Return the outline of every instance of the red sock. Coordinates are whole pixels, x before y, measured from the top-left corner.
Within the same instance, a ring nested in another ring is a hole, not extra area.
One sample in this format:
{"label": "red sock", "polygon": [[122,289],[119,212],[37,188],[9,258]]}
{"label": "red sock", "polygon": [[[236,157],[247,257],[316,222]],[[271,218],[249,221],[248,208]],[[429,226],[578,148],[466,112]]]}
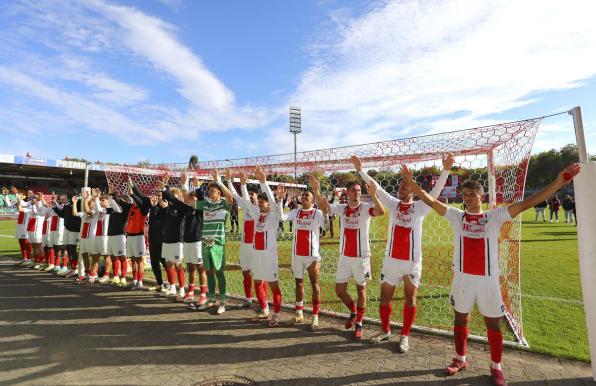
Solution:
{"label": "red sock", "polygon": [[43,263],[44,261],[44,256],[42,255],[37,255],[35,258],[35,262],[38,263]]}
{"label": "red sock", "polygon": [[137,279],[139,282],[143,281],[144,276],[144,272],[145,271],[141,270],[137,272]]}
{"label": "red sock", "polygon": [[491,356],[491,360],[496,363],[500,363],[501,359],[503,346],[502,341],[502,334],[500,330],[496,330],[488,329],[487,334],[490,350]]}
{"label": "red sock", "polygon": [[168,282],[170,285],[174,285],[175,283],[175,281],[176,271],[174,267],[171,267],[166,269],[167,276],[168,280]]}
{"label": "red sock", "polygon": [[247,299],[251,299],[252,297],[252,277],[249,275],[245,276],[244,275],[243,282],[245,296]]}
{"label": "red sock", "polygon": [[184,270],[181,268],[180,267],[177,271],[179,287],[182,288],[184,287],[185,283],[185,277]]}
{"label": "red sock", "polygon": [[304,302],[302,301],[300,302],[296,302],[295,306],[295,310],[297,311],[301,311],[304,310]]}
{"label": "red sock", "polygon": [[121,260],[121,277],[124,278],[127,276],[128,268],[128,263],[127,259],[123,259],[125,260]]}
{"label": "red sock", "polygon": [[356,304],[352,301],[351,303],[347,305],[348,308],[352,314],[355,314],[356,312]]}
{"label": "red sock", "polygon": [[357,310],[357,314],[356,321],[357,323],[361,323],[363,319],[366,309],[365,307],[358,307]]}
{"label": "red sock", "polygon": [[201,295],[205,295],[207,293],[208,289],[209,288],[205,285],[200,285],[200,291]]}
{"label": "red sock", "polygon": [[379,310],[381,321],[382,328],[386,333],[390,332],[390,319],[392,312],[392,308],[391,304],[385,305],[387,306],[380,305]]}
{"label": "red sock", "polygon": [[456,353],[461,356],[466,355],[466,351],[467,338],[469,331],[468,326],[459,326],[455,325],[454,328],[454,342]]}
{"label": "red sock", "polygon": [[407,336],[409,335],[416,313],[416,306],[412,307],[407,303],[405,303],[404,306],[403,314],[403,318],[402,335]]}
{"label": "red sock", "polygon": [[118,259],[114,259],[112,266],[113,270],[113,276],[116,277],[120,277],[121,263],[122,262]]}
{"label": "red sock", "polygon": [[28,258],[32,258],[33,253],[32,246],[29,240],[27,239],[25,239],[25,243],[26,253],[28,257]]}
{"label": "red sock", "polygon": [[19,239],[19,244],[23,259],[25,260],[29,259],[29,256],[27,252],[27,248],[26,243],[28,240],[24,239]]}
{"label": "red sock", "polygon": [[273,289],[273,295],[274,311],[275,313],[279,313],[281,309],[282,295],[281,291],[279,287],[277,287]]}
{"label": "red sock", "polygon": [[49,260],[50,258],[49,251],[48,249],[44,249],[44,260],[45,264],[50,264]]}
{"label": "red sock", "polygon": [[264,284],[266,283],[262,282],[258,282],[260,283],[255,282],[257,299],[262,310],[266,309],[267,307],[267,295],[264,289],[265,288]]}
{"label": "red sock", "polygon": [[53,249],[50,249],[49,252],[49,263],[50,265],[54,265],[56,261],[56,258],[55,253]]}
{"label": "red sock", "polygon": [[72,270],[76,270],[78,266],[78,258],[77,260],[73,259],[71,262],[71,268]]}
{"label": "red sock", "polygon": [[262,283],[265,299],[267,299],[269,290],[269,287],[268,282],[264,281]]}
{"label": "red sock", "polygon": [[189,284],[188,289],[188,293],[192,293],[190,294],[194,293],[195,287],[195,285],[193,284]]}
{"label": "red sock", "polygon": [[62,267],[67,267],[68,265],[68,261],[69,261],[68,257],[62,257]]}
{"label": "red sock", "polygon": [[313,315],[318,315],[319,313],[321,302],[321,300],[319,299],[314,299],[313,297],[312,301]]}

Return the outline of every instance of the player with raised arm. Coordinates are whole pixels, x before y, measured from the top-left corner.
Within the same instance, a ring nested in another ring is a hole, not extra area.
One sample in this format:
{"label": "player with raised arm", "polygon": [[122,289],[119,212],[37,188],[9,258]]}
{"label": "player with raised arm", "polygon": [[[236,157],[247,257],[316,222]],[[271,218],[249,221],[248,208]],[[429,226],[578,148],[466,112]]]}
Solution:
{"label": "player with raised arm", "polygon": [[[178,294],[177,298],[182,300],[186,295],[184,287],[185,283],[185,273],[182,265],[183,257],[184,220],[186,212],[179,206],[174,204],[173,200],[178,199],[182,197],[182,191],[177,188],[170,188],[167,184],[167,177],[158,182],[158,187],[161,191],[162,197],[159,203],[163,210],[163,234],[162,255],[166,262],[166,270],[169,287],[165,294],[167,296],[174,297]],[[177,276],[179,288],[177,293],[176,290],[176,278]]]}
{"label": "player with raised arm", "polygon": [[502,224],[511,221],[525,210],[546,199],[572,180],[580,171],[579,165],[573,164],[565,168],[549,185],[520,202],[503,206],[484,212],[482,206],[484,191],[482,185],[475,181],[467,181],[462,184],[462,195],[466,207],[465,211],[443,204],[422,190],[413,180],[411,171],[403,164],[401,168],[401,174],[414,192],[440,215],[445,217],[452,227],[454,234],[453,278],[450,300],[455,312],[454,329],[454,339],[456,355],[451,364],[446,367],[446,375],[453,375],[467,368],[466,353],[466,343],[468,332],[469,315],[476,303],[485,322],[491,358],[490,370],[495,385],[507,385],[501,368],[502,340],[500,321],[506,308],[503,302],[499,282],[499,235]]}
{"label": "player with raised arm", "polygon": [[77,247],[79,243],[81,223],[81,217],[73,215],[73,205],[80,205],[77,198],[76,202],[75,199],[76,195],[72,195],[70,199],[65,201],[64,205],[58,206],[54,206],[53,209],[58,215],[60,217],[64,219],[64,242],[70,264],[70,270],[64,270],[64,265],[59,275],[67,277],[77,276],[78,258],[78,254]]}
{"label": "player with raised arm", "polygon": [[[16,230],[16,237],[18,240],[23,260],[18,264],[22,266],[29,266],[32,262],[32,248],[28,238],[27,227],[29,215],[29,211],[18,211]],[[17,203],[21,201],[21,207],[25,208],[29,205],[29,201],[33,196],[33,191],[28,191],[26,195],[21,194],[13,185],[9,190],[5,188],[2,189],[2,193],[4,197],[5,205],[8,207],[12,207],[17,208]],[[9,193],[14,195],[14,199],[9,198]]]}
{"label": "player with raised arm", "polygon": [[82,259],[83,266],[79,266],[79,275],[77,281],[80,284],[84,283],[86,278],[91,285],[95,281],[95,277],[89,275],[90,271],[90,260],[89,258],[93,251],[98,220],[99,220],[99,211],[95,204],[95,200],[92,195],[91,191],[83,190],[82,195],[82,212],[79,212],[76,205],[78,200],[77,196],[72,206],[73,215],[82,218],[81,231],[80,252]]}
{"label": "player with raised arm", "polygon": [[[92,260],[90,268],[90,282],[92,283],[96,280],[101,284],[107,283],[109,280],[109,272],[112,267],[111,257],[108,253],[108,232],[110,215],[106,212],[109,206],[110,195],[102,195],[99,189],[92,189],[92,196],[94,200],[94,205],[97,209],[98,213],[98,219],[96,227],[94,242],[92,248],[91,256]],[[102,256],[104,260],[104,271],[102,277],[98,280],[99,261]]]}
{"label": "player with raised arm", "polygon": [[229,213],[233,198],[232,194],[220,180],[216,169],[212,173],[213,182],[209,183],[208,188],[208,197],[202,200],[197,200],[196,205],[197,210],[203,211],[202,248],[203,265],[207,272],[208,292],[209,302],[204,304],[202,307],[208,307],[216,305],[215,297],[216,275],[220,299],[217,314],[221,314],[225,311],[226,289],[225,264],[226,264],[226,239],[225,235],[226,223],[226,219]]}
{"label": "player with raised arm", "polygon": [[258,194],[258,212],[253,206],[248,206],[251,216],[256,219],[253,246],[254,250],[253,259],[253,276],[257,290],[257,299],[262,310],[252,321],[258,321],[267,319],[269,315],[266,288],[262,283],[267,282],[273,293],[274,312],[269,323],[269,327],[279,327],[279,313],[281,309],[282,294],[278,284],[279,277],[278,272],[277,235],[279,224],[283,214],[282,201],[286,193],[283,185],[279,185],[276,192],[277,202],[266,182],[266,176],[259,165],[255,170],[255,175],[260,184],[262,192]]}
{"label": "player with raised arm", "polygon": [[27,226],[28,238],[31,243],[33,251],[35,263],[32,269],[38,269],[42,268],[44,261],[43,236],[43,229],[46,211],[44,209],[46,206],[42,193],[37,192],[28,207],[23,207],[20,200],[17,203],[19,211],[29,211],[30,214]]}
{"label": "player with raised arm", "polygon": [[[300,206],[293,209],[286,215],[282,213],[282,220],[290,222],[293,235],[293,243],[291,267],[295,281],[295,307],[296,315],[289,321],[290,325],[304,323],[303,313],[304,305],[304,275],[307,271],[312,288],[312,298],[313,318],[310,329],[315,332],[319,327],[318,316],[321,302],[320,291],[320,266],[321,258],[319,241],[321,228],[325,228],[325,217],[322,211],[314,207],[315,195],[308,190],[301,193]],[[315,181],[314,176],[310,176],[311,186]]]}
{"label": "player with raised arm", "polygon": [[129,192],[135,204],[130,211],[126,229],[127,235],[127,257],[131,258],[133,277],[133,282],[131,288],[133,290],[143,289],[144,267],[144,258],[146,254],[146,242],[144,232],[146,220],[151,206],[149,198],[142,193],[129,177]]}
{"label": "player with raised arm", "polygon": [[[254,238],[255,220],[250,209],[251,207],[258,211],[258,206],[257,193],[253,191],[248,191],[246,184],[246,175],[243,171],[239,176],[240,180],[240,186],[242,195],[239,195],[233,185],[231,170],[226,170],[226,178],[229,189],[238,205],[244,212],[239,254],[239,260],[243,275],[243,283],[245,298],[245,302],[244,306],[248,308],[252,305],[252,283],[253,279],[252,275],[253,263],[253,244]],[[255,283],[255,292],[257,293],[262,290]],[[259,285],[264,285],[264,281]]]}
{"label": "player with raised arm", "polygon": [[[396,287],[403,282],[405,299],[403,313],[403,322],[398,347],[400,353],[408,352],[409,346],[408,338],[416,313],[416,301],[417,289],[420,283],[422,270],[422,224],[426,216],[432,209],[422,201],[414,201],[414,195],[408,183],[400,183],[398,190],[398,198],[392,196],[388,193],[372,178],[363,170],[360,159],[352,155],[352,161],[356,170],[367,184],[375,184],[379,187],[377,191],[380,200],[389,213],[388,237],[381,274],[381,290],[379,311],[381,320],[382,332],[371,340],[374,344],[391,339],[390,320],[392,311],[391,302]],[[445,184],[454,161],[453,156],[450,152],[442,161],[443,169],[440,176],[430,194],[435,199],[439,196]]]}
{"label": "player with raised arm", "polygon": [[105,212],[111,217],[108,223],[107,238],[107,254],[111,256],[113,273],[113,277],[110,284],[122,286],[126,286],[126,275],[128,267],[128,262],[126,257],[127,241],[125,230],[130,209],[133,207],[132,199],[128,196],[124,195],[119,195],[114,192],[109,192],[111,197],[108,200],[108,207]]}
{"label": "player with raised arm", "polygon": [[[371,256],[369,236],[370,228],[370,221],[372,217],[381,216],[385,213],[384,209],[377,195],[377,184],[366,185],[372,200],[372,205],[361,201],[361,184],[357,182],[352,182],[347,185],[347,203],[331,204],[321,196],[318,183],[314,177],[311,181],[317,203],[323,212],[338,216],[340,224],[340,256],[337,269],[335,291],[337,295],[349,309],[350,315],[345,324],[346,329],[354,328],[354,339],[361,340],[363,333],[362,322],[366,308],[366,282],[371,279],[370,260]],[[357,304],[347,291],[347,285],[351,277],[355,279],[357,287]]]}
{"label": "player with raised arm", "polygon": [[65,248],[64,241],[64,219],[58,215],[54,209],[56,207],[62,208],[67,201],[67,197],[64,193],[57,196],[55,194],[52,204],[52,212],[50,215],[50,231],[51,245],[53,246],[55,257],[55,266],[53,271],[59,275],[62,271],[65,274],[68,269],[68,259]]}
{"label": "player with raised arm", "polygon": [[169,288],[169,282],[166,286],[164,282],[161,267],[167,269],[165,260],[162,256],[163,238],[163,221],[165,212],[165,208],[159,203],[168,204],[162,200],[162,192],[158,192],[157,195],[153,195],[149,197],[151,206],[149,214],[148,228],[148,232],[150,255],[150,259],[152,270],[156,280],[156,285],[149,288],[149,290],[159,291],[164,294]]}

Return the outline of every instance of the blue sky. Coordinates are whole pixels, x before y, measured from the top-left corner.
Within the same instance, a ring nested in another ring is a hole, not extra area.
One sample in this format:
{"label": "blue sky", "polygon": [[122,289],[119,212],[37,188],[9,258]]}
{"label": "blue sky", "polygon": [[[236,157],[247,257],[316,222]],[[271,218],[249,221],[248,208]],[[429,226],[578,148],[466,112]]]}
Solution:
{"label": "blue sky", "polygon": [[[287,109],[291,104],[303,107],[303,132],[299,137],[299,151],[385,140],[459,129],[549,114],[582,105],[589,152],[596,153],[596,27],[596,3],[587,1],[554,1],[530,2],[486,0],[448,1],[365,1],[327,0],[286,2],[227,0],[211,1],[165,0],[125,1],[90,0],[74,1],[15,0],[1,2],[0,24],[0,153],[23,155],[26,151],[39,158],[83,157],[92,160],[133,163],[147,159],[153,162],[186,162],[191,153],[203,160],[226,159],[293,151],[293,142],[287,126]],[[565,116],[544,120],[533,151],[544,150],[575,142],[571,117]]]}

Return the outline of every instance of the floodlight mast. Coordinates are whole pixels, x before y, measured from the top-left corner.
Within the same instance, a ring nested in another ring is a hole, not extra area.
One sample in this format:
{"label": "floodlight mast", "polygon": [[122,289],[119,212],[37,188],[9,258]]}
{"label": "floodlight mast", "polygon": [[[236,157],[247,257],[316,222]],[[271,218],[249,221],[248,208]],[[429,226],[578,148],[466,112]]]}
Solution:
{"label": "floodlight mast", "polygon": [[301,108],[294,106],[290,106],[289,111],[289,127],[290,133],[292,133],[294,137],[294,183],[298,182],[297,181],[297,134],[301,133]]}

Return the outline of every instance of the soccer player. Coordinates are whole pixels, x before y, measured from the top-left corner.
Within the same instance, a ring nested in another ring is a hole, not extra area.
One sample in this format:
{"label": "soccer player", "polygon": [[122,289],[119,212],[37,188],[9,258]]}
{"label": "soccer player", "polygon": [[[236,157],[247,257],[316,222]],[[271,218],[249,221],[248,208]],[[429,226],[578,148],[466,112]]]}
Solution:
{"label": "soccer player", "polygon": [[226,257],[225,251],[226,241],[225,235],[226,221],[233,199],[232,193],[228,190],[220,180],[216,170],[212,173],[213,181],[208,186],[208,197],[202,200],[198,200],[196,204],[196,209],[203,211],[202,250],[203,263],[207,272],[208,292],[209,302],[204,304],[203,307],[210,307],[216,305],[215,297],[216,275],[219,290],[220,302],[217,310],[217,314],[221,314],[225,311],[226,289],[225,267]]}
{"label": "soccer player", "polygon": [[[295,307],[296,315],[289,321],[290,325],[304,323],[303,313],[304,305],[304,275],[307,270],[312,289],[312,299],[313,317],[310,330],[315,331],[319,329],[318,316],[321,302],[320,293],[320,264],[321,258],[319,241],[321,228],[325,228],[325,217],[322,211],[314,207],[315,195],[308,190],[301,193],[300,208],[296,202],[295,208],[286,215],[282,213],[282,220],[290,222],[293,235],[293,245],[291,266],[295,282],[295,292],[296,296]],[[311,176],[311,184],[315,178]],[[279,190],[283,190],[283,186]]]}
{"label": "soccer player", "polygon": [[[24,266],[30,266],[32,262],[32,249],[31,244],[28,238],[27,226],[29,218],[29,211],[18,211],[16,231],[16,238],[18,239],[23,259],[19,265]],[[19,202],[22,208],[28,207],[29,203],[33,195],[32,191],[27,191],[27,196],[23,195],[13,186],[8,190],[3,188],[2,192],[4,196],[5,203],[7,207],[17,207]],[[9,192],[15,196],[14,200],[9,199]]]}
{"label": "soccer player", "polygon": [[[403,313],[403,324],[398,346],[398,352],[403,353],[409,350],[408,336],[416,314],[416,301],[417,289],[421,280],[422,264],[422,225],[426,215],[430,212],[431,208],[422,201],[414,201],[412,191],[408,183],[400,183],[398,191],[398,198],[393,197],[362,169],[361,160],[357,157],[352,155],[352,161],[357,172],[367,184],[376,184],[380,201],[389,212],[388,237],[381,274],[380,318],[383,332],[371,340],[375,343],[387,341],[391,338],[390,321],[392,310],[391,302],[396,286],[403,282],[405,299]],[[435,199],[439,196],[445,184],[454,161],[453,156],[450,152],[442,161],[443,169],[440,176],[430,194]]]}
{"label": "soccer player", "polygon": [[53,271],[55,264],[55,255],[53,246],[52,242],[50,226],[51,224],[50,218],[54,213],[50,205],[54,205],[52,202],[48,203],[46,201],[46,205],[41,208],[41,211],[44,215],[43,227],[42,236],[42,246],[44,250],[45,264],[39,269],[46,272]]}
{"label": "soccer player", "polygon": [[499,235],[502,224],[511,221],[525,210],[548,198],[574,178],[580,171],[579,165],[573,163],[559,173],[555,180],[544,188],[520,202],[503,206],[484,212],[482,208],[484,193],[482,185],[475,181],[467,181],[462,184],[462,195],[467,211],[463,211],[440,202],[421,189],[413,180],[411,171],[403,164],[401,168],[401,174],[414,193],[439,214],[447,219],[454,232],[453,280],[450,301],[454,309],[455,316],[454,329],[454,339],[456,355],[451,364],[446,367],[446,375],[453,375],[467,368],[466,353],[466,343],[468,332],[469,315],[476,302],[487,327],[487,334],[491,358],[490,370],[495,385],[505,385],[506,381],[501,369],[502,337],[499,324],[505,310],[499,283]]}
{"label": "soccer player", "polygon": [[109,282],[109,272],[111,268],[111,259],[108,254],[107,250],[108,236],[107,232],[109,225],[109,214],[107,214],[107,209],[109,206],[109,195],[101,195],[99,189],[92,189],[92,196],[94,201],[94,205],[98,212],[98,219],[96,227],[95,236],[91,253],[92,261],[90,269],[90,275],[93,279],[89,282],[93,283],[98,278],[99,263],[100,257],[103,256],[104,260],[104,275],[97,281],[101,284]]}
{"label": "soccer player", "polygon": [[30,205],[24,206],[21,200],[17,201],[17,207],[19,212],[30,213],[27,225],[28,238],[32,247],[35,265],[34,264],[33,269],[40,269],[44,261],[44,252],[42,244],[44,219],[45,219],[45,211],[43,211],[45,204],[42,194],[38,192],[30,202]]}
{"label": "soccer player", "polygon": [[[71,268],[70,271],[64,269],[64,265],[60,273],[61,276],[70,277],[77,275],[78,258],[77,245],[78,247],[80,237],[81,221],[80,217],[73,215],[73,202],[79,202],[73,199],[77,196],[73,195],[70,201],[67,200],[63,205],[55,205],[53,209],[59,217],[63,219],[64,223],[64,242]],[[78,203],[74,205],[81,205]]]}
{"label": "soccer player", "polygon": [[269,323],[269,327],[278,327],[282,300],[282,294],[278,284],[277,232],[283,211],[282,206],[282,200],[285,194],[283,186],[279,185],[277,192],[278,203],[266,182],[266,176],[259,165],[255,171],[255,176],[259,180],[262,192],[257,196],[259,211],[248,205],[252,217],[256,219],[253,247],[253,276],[257,290],[257,299],[261,308],[261,312],[252,321],[260,321],[268,318],[269,314],[266,289],[261,283],[267,282],[273,293],[274,312]]}
{"label": "soccer player", "polygon": [[[346,329],[354,328],[354,338],[358,340],[362,339],[363,331],[362,321],[366,310],[366,282],[371,279],[370,259],[371,255],[369,236],[371,217],[381,216],[385,213],[382,205],[377,195],[377,184],[366,185],[372,200],[372,205],[361,201],[361,184],[357,182],[349,182],[346,188],[347,196],[347,203],[331,204],[320,194],[318,181],[312,177],[311,182],[317,203],[323,212],[338,216],[340,224],[340,256],[337,269],[335,291],[338,296],[350,311],[350,315],[345,324]],[[357,287],[357,304],[347,291],[347,284],[351,277],[355,279]]]}
{"label": "soccer player", "polygon": [[133,205],[131,198],[125,195],[119,195],[114,192],[110,192],[111,196],[108,202],[110,208],[106,208],[106,212],[110,217],[108,224],[108,237],[107,254],[112,257],[113,278],[111,284],[122,286],[126,286],[126,275],[128,267],[128,262],[126,257],[127,243],[125,229],[130,210]]}
{"label": "soccer player", "polygon": [[64,219],[59,216],[53,208],[58,206],[62,207],[67,201],[67,197],[64,193],[54,197],[52,211],[50,218],[50,231],[51,243],[53,247],[55,256],[55,263],[54,272],[58,274],[62,272],[66,274],[68,270],[68,259],[65,248],[64,241]]}
{"label": "soccer player", "polygon": [[[131,260],[132,264],[133,280],[130,289],[134,290],[143,289],[144,265],[144,257],[146,254],[146,246],[144,232],[145,224],[151,205],[148,197],[143,194],[131,180],[129,176],[129,194],[135,203],[130,210],[125,230],[127,235],[127,249],[126,254]],[[123,271],[122,274],[124,278],[127,272]]]}
{"label": "soccer player", "polygon": [[181,189],[167,187],[167,182],[165,178],[163,181],[158,181],[158,187],[162,192],[162,197],[159,202],[164,210],[163,221],[163,228],[164,232],[163,236],[162,255],[166,262],[166,271],[169,285],[169,289],[165,293],[166,296],[177,296],[175,280],[177,275],[179,288],[178,293],[178,298],[182,300],[185,296],[185,291],[184,286],[185,282],[184,271],[182,264],[183,258],[183,248],[184,224],[185,212],[181,210],[174,204],[173,199],[180,199],[182,195]]}
{"label": "soccer player", "polygon": [[[243,284],[245,296],[245,302],[244,306],[248,308],[252,305],[252,285],[253,247],[255,223],[255,219],[252,215],[251,206],[255,212],[259,210],[257,197],[257,193],[253,191],[248,191],[246,184],[246,173],[240,173],[240,186],[242,196],[239,196],[233,185],[231,172],[228,168],[226,172],[226,179],[228,184],[228,188],[231,192],[238,205],[244,212],[239,255],[239,260],[243,275]],[[255,292],[263,291],[255,283]],[[262,281],[260,285],[265,285]]]}
{"label": "soccer player", "polygon": [[76,196],[73,199],[73,215],[78,216],[82,218],[81,230],[80,253],[82,258],[83,270],[79,265],[79,276],[77,281],[80,285],[87,279],[88,283],[93,284],[95,281],[95,276],[90,274],[91,272],[90,255],[93,253],[96,235],[97,226],[99,219],[99,210],[95,205],[95,200],[90,191],[83,190],[82,195],[82,212],[79,212],[76,205],[78,200]]}
{"label": "soccer player", "polygon": [[163,224],[164,208],[160,205],[160,201],[163,202],[161,192],[157,194],[149,197],[151,206],[149,214],[148,229],[148,233],[151,265],[153,273],[156,279],[156,285],[148,288],[152,291],[158,291],[165,293],[169,288],[169,283],[165,284],[163,281],[161,266],[167,269],[166,263],[162,256],[163,238]]}

